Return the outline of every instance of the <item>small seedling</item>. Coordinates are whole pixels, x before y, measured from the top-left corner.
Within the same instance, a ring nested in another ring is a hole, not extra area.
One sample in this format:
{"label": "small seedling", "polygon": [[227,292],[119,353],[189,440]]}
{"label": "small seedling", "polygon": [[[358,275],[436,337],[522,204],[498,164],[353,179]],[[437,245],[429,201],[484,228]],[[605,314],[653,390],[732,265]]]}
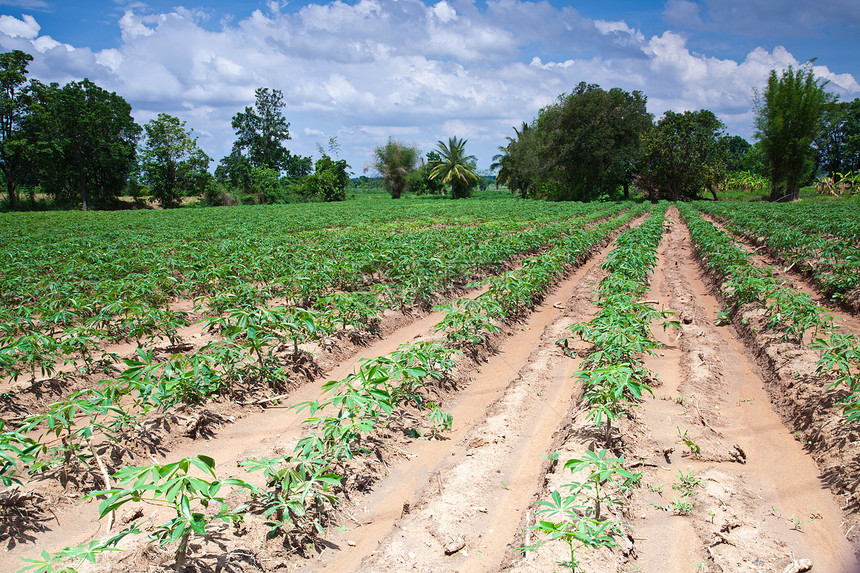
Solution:
{"label": "small seedling", "polygon": [[671,485],[673,489],[684,492],[684,496],[690,494],[695,487],[701,484],[701,478],[697,477],[693,469],[692,469],[686,474],[680,469],[678,475],[680,483]]}
{"label": "small seedling", "polygon": [[701,449],[699,445],[690,438],[687,430],[681,431],[679,427],[676,427],[680,439],[676,441],[676,443],[686,445],[690,449],[690,453],[697,455],[701,453]]}
{"label": "small seedling", "polygon": [[696,502],[690,500],[688,495],[683,495],[673,499],[671,502],[671,509],[678,515],[688,515],[691,513]]}

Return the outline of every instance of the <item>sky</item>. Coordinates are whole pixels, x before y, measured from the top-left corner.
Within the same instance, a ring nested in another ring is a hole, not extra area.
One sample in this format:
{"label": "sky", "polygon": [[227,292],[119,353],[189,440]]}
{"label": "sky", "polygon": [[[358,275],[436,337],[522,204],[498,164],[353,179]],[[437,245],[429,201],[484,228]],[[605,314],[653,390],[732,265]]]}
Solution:
{"label": "sky", "polygon": [[476,156],[479,170],[485,170],[513,130],[581,82],[644,92],[656,120],[666,111],[710,109],[726,124],[728,132],[753,142],[753,90],[762,88],[770,72],[813,61],[813,70],[843,102],[860,96],[860,1],[834,0],[818,4],[804,0],[585,0],[577,2],[502,0],[319,0],[315,2],[247,0],[0,0],[0,51],[22,50],[34,55],[29,77],[62,84],[87,78],[131,103],[135,120],[142,125],[164,111],[185,121],[215,164],[230,151],[235,137],[230,118],[254,103],[254,89],[266,87],[282,91],[292,139],[285,144],[294,153],[319,158],[321,148],[349,162],[354,175],[372,175],[373,150],[392,137],[427,152],[450,137],[466,138],[466,151]]}

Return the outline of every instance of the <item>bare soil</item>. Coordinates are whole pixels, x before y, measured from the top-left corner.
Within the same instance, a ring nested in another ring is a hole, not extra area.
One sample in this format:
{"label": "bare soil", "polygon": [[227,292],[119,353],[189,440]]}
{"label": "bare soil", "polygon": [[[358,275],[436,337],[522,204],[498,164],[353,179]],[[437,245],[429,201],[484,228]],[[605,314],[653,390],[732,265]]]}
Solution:
{"label": "bare soil", "polygon": [[[653,328],[663,347],[645,362],[659,377],[653,391],[613,433],[612,451],[644,476],[618,516],[630,526],[616,548],[576,552],[584,571],[713,572],[751,571],[848,573],[860,570],[854,553],[860,546],[858,528],[860,453],[857,428],[844,426],[833,394],[815,373],[815,353],[761,332],[755,305],[742,309],[732,324],[716,326],[720,283],[700,267],[687,230],[672,207],[648,298],[676,315],[681,328]],[[434,389],[435,396],[454,417],[454,427],[439,439],[415,438],[396,426],[378,438],[377,456],[355,462],[350,489],[325,539],[298,551],[278,537],[268,539],[261,515],[250,515],[242,526],[213,528],[205,538],[194,539],[187,571],[554,571],[570,554],[562,542],[548,542],[532,553],[514,551],[535,541],[536,502],[571,481],[562,461],[602,446],[602,439],[578,403],[581,390],[572,377],[580,363],[556,344],[572,323],[589,320],[595,311],[592,290],[604,273],[600,266],[611,247],[605,246],[561,281],[522,322],[509,326],[472,356],[464,354],[451,378]],[[202,452],[215,458],[219,478],[238,477],[263,485],[261,476],[237,467],[242,459],[288,453],[307,430],[291,405],[318,397],[324,380],[344,378],[361,359],[384,355],[406,342],[436,338],[433,328],[442,315],[428,313],[407,319],[391,319],[383,335],[364,347],[334,340],[333,349],[314,348],[325,377],[309,377],[280,402],[245,405],[213,403],[173,414],[155,433],[162,437],[157,450],[136,454],[162,462]],[[21,560],[106,535],[94,502],[70,503],[78,494],[47,480],[24,491],[0,493],[0,538],[8,550],[0,554],[0,571],[15,571]],[[170,571],[172,550],[152,547],[142,536],[123,540],[124,553],[106,556],[81,571]],[[143,517],[149,528],[169,517],[152,506],[138,506],[117,515],[119,525]],[[695,476],[699,481],[684,501],[678,488],[681,476]],[[25,411],[56,395],[49,388],[44,396],[16,402]],[[857,318],[846,312],[845,327],[853,331]],[[697,453],[679,438],[682,432],[700,449]],[[557,451],[562,464],[547,459]]]}

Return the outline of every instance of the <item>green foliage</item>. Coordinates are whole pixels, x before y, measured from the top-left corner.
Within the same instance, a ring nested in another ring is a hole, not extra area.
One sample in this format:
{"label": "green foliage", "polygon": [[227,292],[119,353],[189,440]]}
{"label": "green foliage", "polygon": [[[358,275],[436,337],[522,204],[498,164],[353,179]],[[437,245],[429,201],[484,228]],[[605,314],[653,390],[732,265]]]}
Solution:
{"label": "green foliage", "polygon": [[316,163],[314,174],[307,176],[304,181],[304,193],[308,196],[318,198],[325,202],[338,201],[344,200],[346,195],[345,190],[349,180],[348,170],[349,166],[345,160],[334,160],[325,153]]}
{"label": "green foliage", "polygon": [[825,104],[823,112],[825,128],[822,134],[816,140],[814,145],[817,151],[817,161],[820,169],[831,175],[853,172],[860,172],[860,98],[856,98],[852,101]]}
{"label": "green foliage", "polygon": [[289,124],[283,116],[283,94],[279,89],[257,88],[255,92],[255,104],[253,108],[248,105],[243,112],[239,112],[232,118],[232,126],[236,133],[236,140],[233,146],[233,153],[246,156],[251,166],[273,169],[279,172],[288,169],[290,162],[290,153],[283,145],[283,141],[291,139],[289,131]]}
{"label": "green foliage", "polygon": [[193,136],[193,130],[185,130],[185,123],[175,117],[165,113],[160,113],[157,118],[152,120],[145,125],[146,138],[140,153],[140,167],[141,181],[149,186],[152,196],[158,200],[163,208],[177,207],[181,196],[198,196],[202,194],[210,176],[207,169],[211,160],[197,145],[197,138]]}
{"label": "green foliage", "polygon": [[550,181],[558,184],[554,194],[544,197],[556,200],[591,200],[603,196],[616,198],[620,187],[630,182],[633,174],[633,166],[640,152],[640,139],[651,127],[652,117],[646,110],[647,97],[638,90],[630,93],[618,88],[604,90],[597,85],[581,82],[572,93],[559,96],[557,103],[542,109],[534,125],[535,139],[539,146],[537,154],[539,162],[535,180]]}
{"label": "green foliage", "polygon": [[131,107],[121,96],[107,91],[88,80],[70,82],[61,88],[56,84],[33,84],[34,107],[27,121],[28,136],[35,147],[34,166],[35,174],[44,190],[62,200],[70,200],[76,195],[80,200],[84,211],[88,209],[90,199],[96,199],[104,206],[109,206],[126,183],[135,166],[137,141],[142,130],[131,117]]}
{"label": "green foliage", "polygon": [[312,441],[309,448],[297,448],[294,455],[274,458],[247,459],[240,464],[250,472],[262,470],[270,489],[263,493],[263,501],[265,505],[265,516],[273,534],[279,532],[288,534],[296,530],[311,530],[315,533],[322,534],[327,520],[325,516],[327,511],[339,503],[339,498],[331,492],[333,488],[341,485],[342,478],[331,471],[325,453],[315,447],[320,442]]}
{"label": "green foliage", "polygon": [[[545,533],[552,539],[562,539],[569,547],[570,560],[560,563],[575,573],[579,567],[575,552],[582,547],[612,547],[616,545],[615,536],[621,534],[623,525],[620,521],[603,519],[603,508],[615,509],[621,506],[623,501],[618,495],[623,495],[641,480],[641,473],[633,473],[623,467],[624,457],[610,458],[607,449],[598,452],[586,451],[582,457],[568,460],[563,466],[580,479],[564,486],[567,490],[566,496],[558,491],[553,491],[549,501],[540,501],[536,504],[541,508],[536,513],[544,517],[532,528]],[[545,542],[540,539],[535,545],[519,548],[523,551],[534,550]],[[557,452],[552,459],[559,459]]]}
{"label": "green foliage", "polygon": [[408,176],[415,168],[421,154],[416,146],[409,146],[400,141],[390,138],[385,145],[374,149],[374,167],[382,176],[385,187],[390,191],[392,198],[396,199],[400,198],[406,186]]}
{"label": "green foliage", "polygon": [[[240,521],[245,507],[230,508],[223,497],[218,495],[225,486],[255,491],[256,487],[235,477],[217,481],[214,470],[216,464],[212,458],[204,455],[196,455],[171,463],[136,467],[128,466],[120,469],[113,476],[116,487],[91,493],[90,497],[107,496],[99,505],[100,519],[129,502],[142,502],[174,509],[175,517],[157,527],[151,537],[163,545],[178,541],[175,570],[182,572],[189,544],[191,534],[205,535],[206,525],[215,519],[234,524]],[[188,474],[194,467],[211,481]],[[209,514],[210,505],[214,507],[216,512]]]}
{"label": "green foliage", "polygon": [[78,546],[67,547],[58,552],[52,553],[43,550],[39,559],[22,558],[23,561],[32,564],[20,568],[17,573],[76,573],[77,569],[87,562],[95,563],[97,556],[102,553],[120,551],[116,546],[119,541],[129,534],[135,534],[139,533],[138,529],[133,525],[104,541],[97,540]]}
{"label": "green foliage", "polygon": [[715,188],[724,178],[723,152],[720,142],[725,125],[709,110],[677,113],[670,110],[666,112],[644,139],[642,156],[639,163],[637,185],[651,200],[663,198],[675,201],[699,197],[704,190],[711,190],[716,198]]}
{"label": "green foliage", "polygon": [[475,157],[471,155],[466,155],[465,148],[466,140],[455,137],[450,137],[447,144],[439,140],[437,146],[437,152],[440,158],[430,163],[431,170],[430,177],[443,185],[451,185],[452,198],[456,199],[467,197],[471,194],[471,190],[477,185],[478,177],[475,171]]}
{"label": "green foliage", "polygon": [[30,148],[22,125],[29,109],[30,99],[25,84],[28,64],[34,60],[32,56],[19,50],[15,50],[0,54],[0,170],[5,181],[10,210],[17,210],[17,200],[16,189],[25,170],[25,157]]}
{"label": "green foliage", "polygon": [[536,174],[537,162],[536,154],[538,149],[537,144],[533,139],[534,135],[530,125],[524,121],[520,129],[514,128],[517,138],[507,136],[508,144],[499,148],[500,153],[493,157],[493,162],[490,167],[491,171],[497,171],[495,182],[496,186],[503,185],[507,187],[512,194],[518,194],[524,198],[528,195],[530,187]]}
{"label": "green foliage", "polygon": [[800,188],[812,180],[815,164],[815,153],[813,142],[825,131],[824,112],[827,105],[835,101],[835,96],[823,90],[827,82],[816,78],[810,62],[795,70],[791,65],[779,75],[772,69],[764,90],[755,96],[755,118],[756,136],[760,141],[767,160],[771,185],[771,200],[798,200]]}

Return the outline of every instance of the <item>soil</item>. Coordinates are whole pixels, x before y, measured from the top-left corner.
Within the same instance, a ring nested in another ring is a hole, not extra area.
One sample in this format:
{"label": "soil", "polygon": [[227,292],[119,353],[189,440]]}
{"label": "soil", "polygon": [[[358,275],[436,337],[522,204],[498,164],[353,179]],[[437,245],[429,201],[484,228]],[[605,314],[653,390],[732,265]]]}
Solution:
{"label": "soil", "polygon": [[[825,381],[815,374],[816,353],[763,332],[754,304],[742,309],[730,324],[717,326],[720,284],[701,267],[676,209],[670,208],[648,299],[674,313],[680,327],[652,327],[663,346],[645,365],[659,376],[652,391],[612,433],[611,451],[643,476],[616,517],[630,524],[615,549],[577,550],[582,571],[710,572],[753,571],[847,573],[857,571],[860,446],[857,428],[846,426]],[[553,571],[570,556],[567,546],[555,540],[523,554],[515,549],[535,543],[536,503],[572,480],[562,461],[605,446],[601,436],[578,403],[581,390],[573,377],[581,360],[556,344],[571,324],[589,320],[595,311],[593,289],[605,272],[599,267],[612,247],[604,246],[559,282],[525,319],[506,328],[474,353],[464,353],[451,377],[434,389],[434,396],[454,418],[453,428],[437,439],[408,434],[409,416],[375,439],[376,456],[354,462],[345,503],[336,511],[325,539],[297,548],[280,537],[268,538],[261,515],[251,513],[240,527],[212,527],[206,537],[194,538],[186,571]],[[281,401],[242,405],[227,401],[176,411],[161,421],[159,447],[151,452],[135,448],[135,459],[149,457],[160,462],[202,453],[216,459],[218,478],[238,477],[263,486],[261,475],[237,467],[243,459],[288,453],[305,433],[304,417],[289,406],[318,397],[324,380],[344,378],[361,360],[389,353],[404,343],[438,338],[433,328],[442,316],[428,311],[419,316],[389,317],[382,335],[361,347],[342,338],[312,350],[324,376],[310,375]],[[20,559],[105,537],[105,523],[97,521],[97,502],[68,503],[80,495],[51,479],[0,494],[0,537],[8,550],[0,554],[0,570],[13,571],[22,566]],[[80,571],[170,571],[174,553],[145,543],[146,535],[123,540],[124,553],[105,555]],[[170,516],[148,505],[120,511],[115,527],[142,517],[144,533]],[[17,404],[26,411],[45,403],[45,399],[20,397]],[[684,476],[698,481],[686,497],[678,487]],[[844,328],[856,332],[857,318],[845,312]],[[556,451],[562,463],[550,460]]]}

